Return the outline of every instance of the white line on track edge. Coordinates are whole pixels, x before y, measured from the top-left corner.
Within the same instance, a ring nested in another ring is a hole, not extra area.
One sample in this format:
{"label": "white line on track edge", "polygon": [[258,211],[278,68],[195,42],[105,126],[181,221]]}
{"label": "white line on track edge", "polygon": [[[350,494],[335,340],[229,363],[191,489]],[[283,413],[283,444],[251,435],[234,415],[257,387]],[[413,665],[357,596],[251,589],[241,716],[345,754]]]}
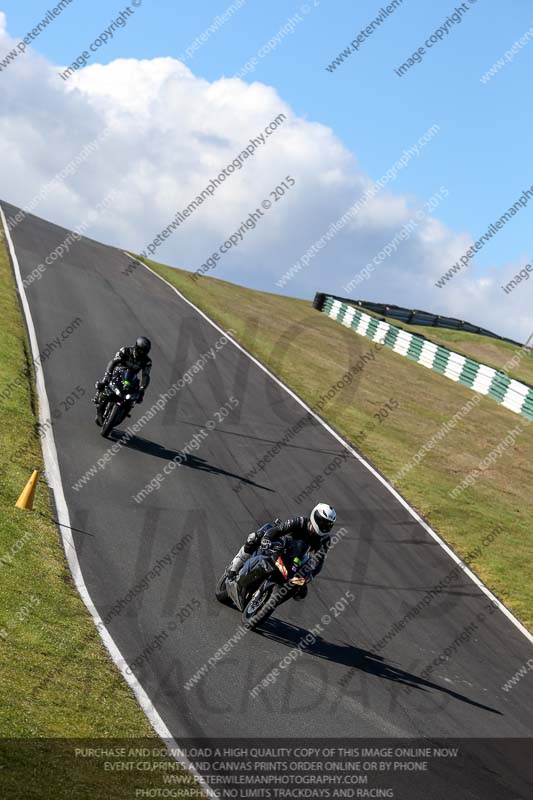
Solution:
{"label": "white line on track edge", "polygon": [[[211,798],[217,797],[200,774],[196,770],[184,755],[178,756],[179,747],[146,692],[132,672],[127,673],[128,665],[103,622],[88,592],[81,570],[71,531],[71,522],[62,484],[53,430],[45,424],[50,418],[50,409],[42,367],[35,369],[39,403],[39,418],[45,434],[42,438],[42,447],[47,479],[54,496],[65,554],[77,589],[94,622],[99,633],[113,661],[134,693],[142,709],[154,730],[164,742],[173,758],[193,774],[207,796]],[[39,351],[35,329],[22,279],[18,260],[3,209],[0,205],[0,214],[14,269],[18,289],[25,315],[32,353],[35,360],[39,355]]]}
{"label": "white line on track edge", "polygon": [[198,313],[218,331],[225,335],[229,341],[250,359],[274,381],[280,386],[312,416],[366,468],[376,479],[380,481],[397,500],[424,529],[461,568],[468,576],[492,601],[499,609],[532,644],[533,636],[525,627],[512,613],[469,568],[445,541],[430,527],[382,475],[368,462],[323,419],[317,414],[294,392],[263,364],[252,355],[230,335],[168,281],[148,266],[127,251],[123,251],[124,255],[136,261],[171,288],[178,296]]}

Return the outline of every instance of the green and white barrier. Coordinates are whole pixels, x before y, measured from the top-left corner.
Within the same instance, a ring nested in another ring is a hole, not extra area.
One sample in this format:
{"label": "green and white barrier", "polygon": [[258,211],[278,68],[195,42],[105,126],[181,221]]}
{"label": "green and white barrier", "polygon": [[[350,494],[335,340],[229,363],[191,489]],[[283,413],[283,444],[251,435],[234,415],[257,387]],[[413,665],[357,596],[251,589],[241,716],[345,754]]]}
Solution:
{"label": "green and white barrier", "polygon": [[509,377],[504,373],[466,357],[388,323],[377,319],[350,305],[325,295],[322,309],[329,317],[373,341],[383,344],[395,352],[472,389],[477,392],[490,397],[510,410],[533,420],[533,388]]}

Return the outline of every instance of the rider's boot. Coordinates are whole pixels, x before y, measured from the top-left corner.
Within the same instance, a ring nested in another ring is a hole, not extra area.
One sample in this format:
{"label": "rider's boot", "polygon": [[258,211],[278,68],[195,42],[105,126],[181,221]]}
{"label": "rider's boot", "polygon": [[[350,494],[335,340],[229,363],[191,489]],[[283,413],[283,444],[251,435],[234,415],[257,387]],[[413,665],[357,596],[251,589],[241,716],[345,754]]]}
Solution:
{"label": "rider's boot", "polygon": [[105,387],[105,382],[103,381],[96,381],[95,384],[96,393],[92,401],[93,403],[97,405],[100,401],[102,391]]}
{"label": "rider's boot", "polygon": [[250,556],[250,554],[245,551],[245,546],[243,545],[233,560],[228,568],[228,576],[231,580],[238,574]]}
{"label": "rider's boot", "polygon": [[102,427],[103,423],[102,408],[102,391],[105,386],[105,381],[97,381],[95,384],[96,392],[95,396],[92,401],[96,406],[96,414],[95,421],[98,426]]}
{"label": "rider's boot", "polygon": [[100,427],[102,427],[103,423],[103,419],[101,407],[100,405],[97,405],[95,420],[95,423]]}
{"label": "rider's boot", "polygon": [[101,428],[103,424],[103,416],[102,411],[101,396],[99,390],[96,395],[93,399],[93,402],[96,406],[96,410],[95,423]]}

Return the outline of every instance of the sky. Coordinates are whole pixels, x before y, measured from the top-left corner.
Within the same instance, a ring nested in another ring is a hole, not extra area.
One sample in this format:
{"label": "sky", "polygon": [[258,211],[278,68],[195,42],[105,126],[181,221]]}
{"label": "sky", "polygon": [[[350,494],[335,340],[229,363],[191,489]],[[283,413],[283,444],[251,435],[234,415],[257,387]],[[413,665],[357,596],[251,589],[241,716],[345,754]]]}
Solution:
{"label": "sky", "polygon": [[[3,2],[0,6],[0,198],[23,208],[43,193],[33,213],[72,228],[91,220],[86,235],[140,252],[279,114],[285,121],[155,250],[154,259],[196,271],[217,253],[211,274],[258,289],[309,298],[318,290],[360,299],[394,303],[464,318],[523,342],[533,332],[531,253],[533,198],[440,288],[436,283],[533,183],[531,81],[533,62],[533,17],[530,0],[469,0],[465,2],[395,0],[396,7],[378,0],[295,0],[208,0],[195,4],[132,0],[131,5],[73,0],[20,55],[1,67],[3,59],[54,6],[34,0]],[[415,145],[420,149],[334,235],[330,228]],[[65,81],[60,76],[122,13],[126,23]],[[107,134],[96,150],[70,175],[50,188],[49,182],[104,130]],[[360,44],[334,69],[326,69],[356,39]],[[395,71],[422,46],[424,53],[399,76]],[[381,13],[382,22],[364,37],[358,35]],[[254,228],[244,225],[256,208],[263,211]],[[522,280],[506,293],[501,287],[521,272]],[[239,242],[221,254],[220,247],[233,234]],[[419,142],[428,130],[436,131],[422,147]],[[330,230],[330,239],[310,250]],[[261,204],[270,197],[272,205],[266,212]]]}

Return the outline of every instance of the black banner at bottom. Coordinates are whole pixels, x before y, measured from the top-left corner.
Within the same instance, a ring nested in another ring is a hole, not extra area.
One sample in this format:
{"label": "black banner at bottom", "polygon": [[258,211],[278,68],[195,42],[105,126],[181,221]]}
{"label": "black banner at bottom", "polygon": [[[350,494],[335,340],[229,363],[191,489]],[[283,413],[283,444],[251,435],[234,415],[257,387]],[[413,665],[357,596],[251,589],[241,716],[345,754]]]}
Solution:
{"label": "black banner at bottom", "polygon": [[533,739],[328,739],[312,738],[276,739],[180,739],[177,745],[155,739],[4,739],[0,740],[0,796],[6,800],[64,798],[118,800],[144,798],[251,798],[319,800],[341,798],[394,798],[402,800],[529,800],[533,795]]}

